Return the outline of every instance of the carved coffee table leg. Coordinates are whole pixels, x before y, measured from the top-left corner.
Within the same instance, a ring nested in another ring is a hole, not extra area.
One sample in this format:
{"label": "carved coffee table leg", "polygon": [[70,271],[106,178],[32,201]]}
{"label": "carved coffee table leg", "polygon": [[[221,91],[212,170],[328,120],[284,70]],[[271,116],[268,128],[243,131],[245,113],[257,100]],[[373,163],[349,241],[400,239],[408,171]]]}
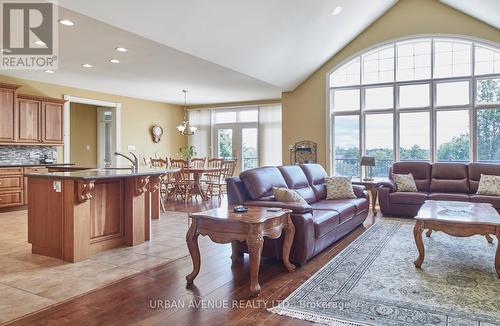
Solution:
{"label": "carved coffee table leg", "polygon": [[425,253],[424,251],[424,247],[422,237],[422,232],[423,230],[422,226],[422,222],[419,220],[417,220],[413,230],[413,232],[417,248],[419,252],[419,257],[414,261],[415,267],[420,268],[423,262]]}
{"label": "carved coffee table leg", "polygon": [[429,237],[430,237],[432,233],[432,229],[429,228],[426,233],[426,236]]}
{"label": "carved coffee table leg", "polygon": [[231,241],[232,252],[231,257],[233,263],[241,263],[243,260],[243,253],[239,251],[239,246],[238,241]]}
{"label": "carved coffee table leg", "polygon": [[247,236],[247,245],[249,250],[250,262],[250,296],[258,296],[260,290],[260,286],[258,281],[258,277],[260,264],[261,255],[264,241],[262,235],[257,233],[252,233]]}
{"label": "carved coffee table leg", "polygon": [[193,270],[190,274],[186,276],[187,283],[191,285],[198,274],[200,270],[201,261],[200,260],[200,254],[197,240],[199,235],[197,232],[197,220],[193,217],[192,223],[187,233],[186,238],[187,245],[192,259],[193,265]]}
{"label": "carved coffee table leg", "polygon": [[295,228],[291,220],[290,215],[289,213],[287,216],[287,224],[284,229],[285,229],[285,236],[283,248],[283,262],[288,271],[291,272],[295,271],[295,265],[291,264],[289,260],[289,257],[294,236],[295,232]]}
{"label": "carved coffee table leg", "polygon": [[493,238],[488,234],[486,234],[485,237],[488,243],[491,243],[489,244],[493,243]]}
{"label": "carved coffee table leg", "polygon": [[497,248],[495,258],[495,266],[496,272],[499,278],[500,278],[500,227],[497,226],[496,229],[497,244]]}

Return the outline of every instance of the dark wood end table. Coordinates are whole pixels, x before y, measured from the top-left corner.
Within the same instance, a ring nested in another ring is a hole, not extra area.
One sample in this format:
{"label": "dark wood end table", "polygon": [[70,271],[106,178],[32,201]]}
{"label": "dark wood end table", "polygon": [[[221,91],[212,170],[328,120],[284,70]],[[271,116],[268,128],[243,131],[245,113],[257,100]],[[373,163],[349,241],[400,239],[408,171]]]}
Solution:
{"label": "dark wood end table", "polygon": [[500,216],[491,204],[485,203],[439,201],[427,200],[420,209],[416,217],[416,222],[413,231],[416,244],[419,254],[418,258],[414,261],[415,267],[420,268],[424,260],[425,253],[422,236],[423,229],[427,229],[426,236],[430,237],[433,231],[441,231],[449,235],[459,237],[469,237],[475,235],[483,235],[489,243],[494,242],[490,235],[495,235],[498,241],[495,259],[495,271],[500,278]]}
{"label": "dark wood end table", "polygon": [[372,180],[365,180],[361,178],[352,178],[351,181],[353,185],[360,185],[365,186],[365,187],[368,191],[370,193],[372,210],[374,216],[377,216],[377,213],[376,206],[378,194],[377,190],[379,182],[387,182],[390,180],[386,178],[375,178]]}
{"label": "dark wood end table", "polygon": [[186,240],[193,263],[193,271],[186,278],[188,284],[192,284],[200,269],[200,254],[197,239],[200,234],[208,237],[216,243],[232,243],[232,259],[234,263],[242,260],[242,254],[236,251],[238,241],[246,241],[249,252],[250,264],[250,296],[257,296],[260,291],[258,276],[264,237],[268,237],[274,239],[279,238],[284,230],[285,234],[283,249],[283,263],[289,272],[295,271],[295,266],[289,262],[289,256],[295,232],[295,228],[290,217],[291,210],[285,209],[275,212],[271,212],[265,207],[250,207],[246,213],[234,213],[232,205],[228,208],[219,208],[197,213],[188,214],[192,221],[186,236]]}

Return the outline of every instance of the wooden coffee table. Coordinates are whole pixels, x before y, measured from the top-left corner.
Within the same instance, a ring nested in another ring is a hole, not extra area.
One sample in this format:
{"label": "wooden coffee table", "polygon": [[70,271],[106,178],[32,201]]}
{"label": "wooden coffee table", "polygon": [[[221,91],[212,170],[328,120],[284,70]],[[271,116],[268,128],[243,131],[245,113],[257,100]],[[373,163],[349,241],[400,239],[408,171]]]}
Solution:
{"label": "wooden coffee table", "polygon": [[186,236],[186,240],[193,263],[193,271],[186,278],[188,284],[192,284],[200,269],[200,254],[197,239],[200,234],[208,237],[216,243],[232,243],[232,259],[234,263],[242,260],[242,255],[237,250],[237,241],[246,241],[249,252],[250,264],[250,295],[255,296],[259,294],[260,290],[258,275],[262,250],[264,241],[263,237],[268,237],[274,239],[279,238],[284,230],[285,234],[283,249],[283,263],[289,272],[295,271],[295,266],[289,262],[290,251],[294,236],[295,229],[290,217],[291,210],[285,209],[275,212],[271,212],[265,207],[250,207],[246,213],[234,213],[232,205],[228,208],[219,208],[188,215],[192,222]]}
{"label": "wooden coffee table", "polygon": [[497,275],[500,277],[500,216],[491,204],[485,203],[458,202],[450,201],[439,201],[427,200],[420,209],[416,217],[416,223],[413,230],[415,241],[420,255],[414,263],[417,268],[420,268],[423,262],[425,253],[422,237],[422,233],[424,229],[428,230],[426,233],[427,237],[431,236],[432,231],[441,231],[450,235],[460,237],[467,237],[475,235],[483,235],[489,243],[494,242],[490,235],[496,235],[498,243],[495,258],[495,267]]}

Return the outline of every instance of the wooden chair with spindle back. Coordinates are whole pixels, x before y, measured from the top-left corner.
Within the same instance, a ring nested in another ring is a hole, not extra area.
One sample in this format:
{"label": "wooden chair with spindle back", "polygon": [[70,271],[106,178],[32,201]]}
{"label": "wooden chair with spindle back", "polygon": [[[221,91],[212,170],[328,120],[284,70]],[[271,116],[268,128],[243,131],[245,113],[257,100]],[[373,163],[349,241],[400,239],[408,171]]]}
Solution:
{"label": "wooden chair with spindle back", "polygon": [[190,178],[189,165],[187,161],[182,159],[176,159],[170,158],[170,165],[175,168],[179,168],[182,170],[178,173],[173,174],[175,179],[173,191],[168,195],[171,197],[177,197],[179,194],[185,202],[192,198],[191,191],[194,185],[193,181]]}
{"label": "wooden chair with spindle back", "polygon": [[206,162],[206,158],[192,158],[190,162],[192,167],[201,168],[205,167]]}
{"label": "wooden chair with spindle back", "polygon": [[209,197],[219,196],[220,197],[218,192],[215,191],[218,189],[218,184],[220,184],[220,178],[221,180],[224,159],[220,158],[208,158],[208,167],[211,168],[217,169],[216,171],[212,171],[208,172],[205,176],[206,192]]}

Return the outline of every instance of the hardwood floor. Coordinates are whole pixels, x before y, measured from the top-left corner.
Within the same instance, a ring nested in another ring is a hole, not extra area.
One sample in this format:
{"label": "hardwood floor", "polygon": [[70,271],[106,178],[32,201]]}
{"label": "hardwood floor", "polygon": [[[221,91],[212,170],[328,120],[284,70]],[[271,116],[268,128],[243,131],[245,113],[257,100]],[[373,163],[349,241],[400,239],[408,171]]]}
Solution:
{"label": "hardwood floor", "polygon": [[[215,244],[205,237],[200,237],[201,267],[200,273],[192,286],[186,286],[185,276],[191,272],[192,268],[191,258],[188,256],[136,275],[103,288],[16,321],[13,325],[140,325],[303,325],[309,322],[269,313],[266,309],[275,305],[286,297],[375,222],[376,218],[370,215],[363,225],[292,273],[287,272],[281,261],[262,259],[259,277],[262,290],[258,298],[248,299],[249,289],[249,263],[247,254],[243,263],[232,265],[230,257],[230,245]],[[167,210],[186,211],[199,211],[220,205],[216,201],[205,203],[190,203],[176,202],[167,204]]]}

